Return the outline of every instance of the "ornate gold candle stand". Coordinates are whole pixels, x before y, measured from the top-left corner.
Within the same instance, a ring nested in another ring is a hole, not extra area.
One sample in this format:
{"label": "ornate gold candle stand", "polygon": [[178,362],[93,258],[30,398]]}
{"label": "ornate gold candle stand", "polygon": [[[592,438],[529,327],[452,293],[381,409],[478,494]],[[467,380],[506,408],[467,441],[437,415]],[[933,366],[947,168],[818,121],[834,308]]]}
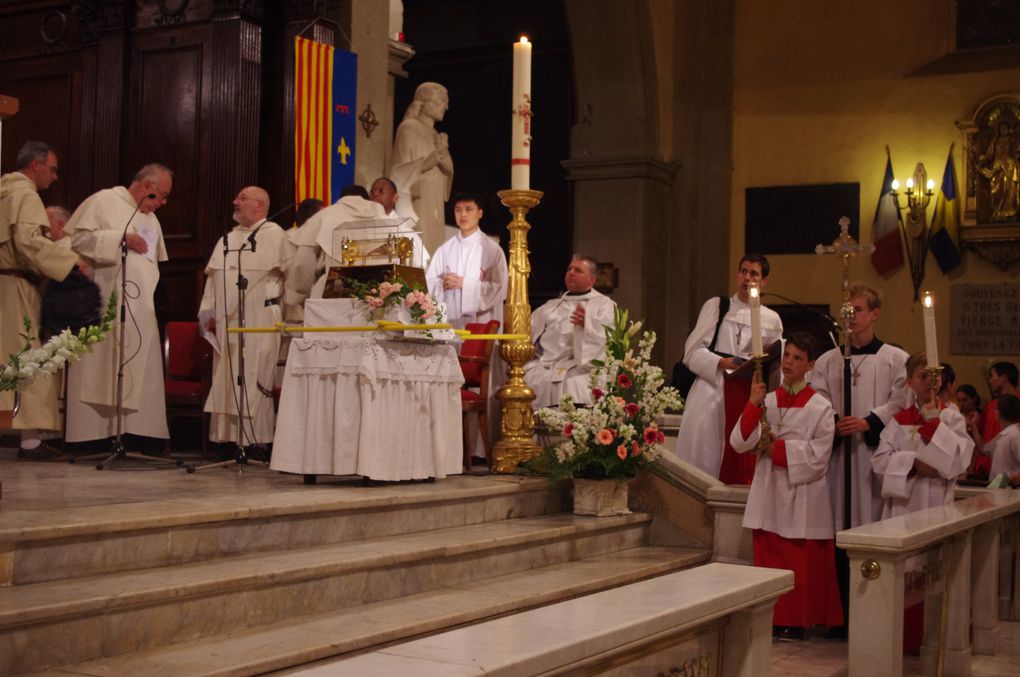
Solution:
{"label": "ornate gold candle stand", "polygon": [[931,390],[929,404],[936,407],[938,406],[939,396],[939,392],[941,384],[942,366],[925,366],[925,374],[931,386]]}
{"label": "ornate gold candle stand", "polygon": [[[495,394],[501,405],[500,437],[494,448],[494,472],[513,473],[519,463],[537,455],[540,450],[534,439],[534,421],[532,409],[535,393],[524,380],[524,364],[534,356],[534,347],[530,340],[499,341],[500,354],[507,365],[508,382]],[[509,208],[513,218],[508,227],[510,232],[508,293],[504,308],[504,333],[530,335],[531,310],[528,298],[528,281],[530,265],[527,237],[530,226],[525,218],[528,211],[538,205],[544,194],[538,190],[505,190],[498,193],[502,204]]]}

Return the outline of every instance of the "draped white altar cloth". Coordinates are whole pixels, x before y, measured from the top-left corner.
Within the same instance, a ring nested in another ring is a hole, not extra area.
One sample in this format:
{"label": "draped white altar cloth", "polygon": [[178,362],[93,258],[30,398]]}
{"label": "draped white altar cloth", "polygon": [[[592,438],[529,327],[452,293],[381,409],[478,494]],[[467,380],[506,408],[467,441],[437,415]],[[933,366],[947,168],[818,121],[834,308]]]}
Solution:
{"label": "draped white altar cloth", "polygon": [[445,476],[462,472],[462,446],[460,389],[464,381],[454,345],[414,343],[387,339],[375,334],[322,333],[292,340],[283,381],[271,466],[273,470],[303,474],[360,475],[377,480],[391,481]]}

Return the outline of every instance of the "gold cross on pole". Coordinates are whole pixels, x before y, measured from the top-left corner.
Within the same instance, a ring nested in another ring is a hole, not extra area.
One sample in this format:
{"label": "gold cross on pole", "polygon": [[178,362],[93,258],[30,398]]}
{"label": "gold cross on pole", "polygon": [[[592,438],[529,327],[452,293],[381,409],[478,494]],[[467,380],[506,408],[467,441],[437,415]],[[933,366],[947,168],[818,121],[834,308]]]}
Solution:
{"label": "gold cross on pole", "polygon": [[[875,249],[873,244],[861,245],[849,233],[850,219],[845,216],[839,220],[840,230],[839,236],[829,245],[818,244],[815,249],[817,255],[829,255],[833,254],[841,256],[842,272],[842,304],[840,312],[840,317],[844,336],[849,337],[849,325],[853,317],[853,310],[850,302],[849,289],[849,258],[855,254],[870,253]],[[845,343],[845,350],[849,356],[849,342],[848,339]]]}

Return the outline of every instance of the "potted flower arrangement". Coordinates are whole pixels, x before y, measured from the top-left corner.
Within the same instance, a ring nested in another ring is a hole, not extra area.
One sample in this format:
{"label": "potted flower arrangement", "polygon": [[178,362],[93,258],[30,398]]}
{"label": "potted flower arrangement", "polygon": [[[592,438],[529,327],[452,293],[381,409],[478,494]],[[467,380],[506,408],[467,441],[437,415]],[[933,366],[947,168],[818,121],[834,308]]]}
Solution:
{"label": "potted flower arrangement", "polygon": [[540,409],[537,414],[541,421],[552,430],[560,432],[563,440],[545,449],[544,459],[553,480],[569,477],[574,480],[574,513],[579,514],[627,514],[627,482],[658,457],[664,437],[655,420],[667,409],[678,410],[682,408],[681,397],[673,387],[665,387],[662,369],[649,363],[656,337],[654,332],[641,332],[641,323],[628,323],[628,312],[617,308],[613,325],[606,327],[605,360],[593,360],[590,381],[594,403],[589,407],[576,407],[569,395],[565,395],[558,408]]}
{"label": "potted flower arrangement", "polygon": [[[445,321],[445,311],[432,295],[417,286],[412,287],[397,275],[392,280],[379,283],[361,281],[349,278],[344,279],[344,286],[351,290],[352,296],[367,304],[371,319],[381,319],[388,310],[393,309],[397,311],[398,315],[406,313],[410,320],[409,324],[437,324]],[[434,338],[431,331],[421,332],[428,338]]]}
{"label": "potted flower arrangement", "polygon": [[[101,341],[110,329],[117,313],[116,294],[112,294],[98,326],[94,325],[82,328],[76,333],[67,328],[52,337],[39,348],[32,348],[31,322],[27,316],[24,318],[23,347],[17,354],[10,355],[8,360],[0,369],[0,391],[16,391],[41,374],[54,374],[60,370],[65,363],[77,361],[85,353],[91,349],[91,345]],[[17,409],[17,403],[13,412],[5,412],[12,418]]]}

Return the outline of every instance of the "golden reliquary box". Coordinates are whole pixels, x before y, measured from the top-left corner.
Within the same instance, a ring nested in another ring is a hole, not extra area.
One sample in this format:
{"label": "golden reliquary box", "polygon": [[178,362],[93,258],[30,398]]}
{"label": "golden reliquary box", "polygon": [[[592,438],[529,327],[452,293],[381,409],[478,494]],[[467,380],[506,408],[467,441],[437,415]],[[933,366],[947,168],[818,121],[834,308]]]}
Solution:
{"label": "golden reliquary box", "polygon": [[353,279],[364,283],[390,281],[398,277],[411,286],[427,287],[423,268],[410,265],[413,259],[413,243],[411,239],[390,233],[384,237],[354,238],[343,236],[334,258],[341,261],[342,265],[329,268],[325,287],[323,293],[323,298],[349,298],[352,294],[343,283],[344,278]]}

